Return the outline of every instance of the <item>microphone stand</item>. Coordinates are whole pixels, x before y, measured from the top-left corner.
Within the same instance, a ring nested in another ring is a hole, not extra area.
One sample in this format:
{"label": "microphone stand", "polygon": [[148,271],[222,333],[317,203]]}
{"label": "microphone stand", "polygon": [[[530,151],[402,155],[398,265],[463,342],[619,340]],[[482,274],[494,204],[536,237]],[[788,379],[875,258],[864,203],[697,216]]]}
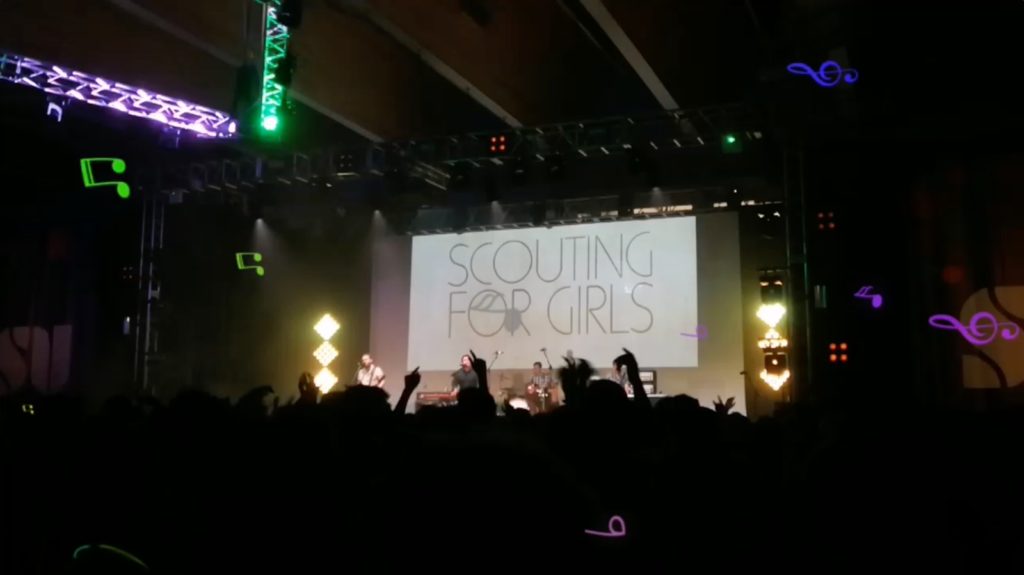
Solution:
{"label": "microphone stand", "polygon": [[496,351],[492,360],[488,366],[488,370],[487,368],[488,373],[490,372],[497,360],[500,356],[502,352]]}
{"label": "microphone stand", "polygon": [[548,366],[549,372],[553,369],[549,358],[547,354],[546,348],[542,348],[541,350],[546,360]]}
{"label": "microphone stand", "polygon": [[549,372],[548,377],[548,384],[541,390],[539,394],[541,401],[541,411],[547,411],[547,401],[550,395],[549,387],[552,385],[553,379],[553,369],[549,358],[547,354],[546,348],[542,348],[541,351],[544,356],[547,363]]}

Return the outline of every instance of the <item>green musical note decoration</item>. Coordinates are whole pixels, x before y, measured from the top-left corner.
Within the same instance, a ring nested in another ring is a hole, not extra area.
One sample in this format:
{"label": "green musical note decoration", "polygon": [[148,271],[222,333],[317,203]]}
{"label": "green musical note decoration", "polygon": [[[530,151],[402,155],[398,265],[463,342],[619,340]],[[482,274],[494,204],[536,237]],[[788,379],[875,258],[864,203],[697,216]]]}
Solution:
{"label": "green musical note decoration", "polygon": [[262,262],[262,255],[257,252],[240,252],[236,254],[236,261],[239,270],[255,268],[257,275],[262,276],[265,274],[263,266],[253,265],[244,265],[243,260],[244,256],[251,255],[254,262]]}
{"label": "green musical note decoration", "polygon": [[115,158],[96,157],[94,158],[84,158],[80,160],[83,181],[86,188],[111,185],[115,185],[117,193],[121,198],[126,199],[130,196],[130,187],[128,183],[114,180],[96,182],[92,171],[94,162],[111,162],[111,168],[114,173],[119,174],[123,174],[126,170],[126,163],[123,159]]}

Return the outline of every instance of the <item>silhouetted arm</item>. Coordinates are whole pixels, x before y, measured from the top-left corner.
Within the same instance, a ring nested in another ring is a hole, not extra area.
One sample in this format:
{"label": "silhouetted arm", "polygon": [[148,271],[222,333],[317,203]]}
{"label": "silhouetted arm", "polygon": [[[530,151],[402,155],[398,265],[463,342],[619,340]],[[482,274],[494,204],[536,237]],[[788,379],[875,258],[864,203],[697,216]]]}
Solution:
{"label": "silhouetted arm", "polygon": [[627,349],[623,348],[624,354],[615,360],[621,365],[625,365],[627,369],[627,377],[633,389],[634,402],[642,408],[651,408],[652,404],[640,379],[638,364],[634,355]]}
{"label": "silhouetted arm", "polygon": [[394,409],[394,413],[404,414],[406,410],[410,398],[415,389],[421,381],[421,377],[418,371],[419,367],[418,367],[404,377],[404,387],[401,395]]}

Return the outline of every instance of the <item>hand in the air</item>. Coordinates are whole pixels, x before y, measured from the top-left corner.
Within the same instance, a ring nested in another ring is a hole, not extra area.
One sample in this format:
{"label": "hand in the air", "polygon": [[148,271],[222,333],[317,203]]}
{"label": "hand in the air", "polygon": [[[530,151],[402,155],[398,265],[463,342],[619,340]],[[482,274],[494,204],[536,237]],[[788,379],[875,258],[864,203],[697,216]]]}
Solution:
{"label": "hand in the air", "polygon": [[735,406],[735,401],[734,397],[729,397],[724,403],[719,395],[718,396],[717,401],[713,402],[716,413],[723,414],[728,414],[731,409]]}
{"label": "hand in the air", "polygon": [[625,348],[623,348],[624,354],[619,356],[615,361],[626,367],[627,371],[628,380],[635,383],[640,381],[640,376],[638,363],[632,352]]}
{"label": "hand in the air", "polygon": [[479,378],[482,373],[486,373],[486,369],[487,363],[483,358],[478,358],[472,350],[470,350],[470,356],[472,359],[472,365],[473,369],[477,374]]}
{"label": "hand in the air", "polygon": [[406,390],[413,391],[419,384],[421,380],[421,376],[419,372],[419,367],[418,367],[404,377],[404,384]]}
{"label": "hand in the air", "polygon": [[624,353],[617,357],[615,361],[621,365],[625,365],[627,369],[632,368],[638,369],[638,364],[636,359],[632,352],[625,348],[623,348]]}
{"label": "hand in the air", "polygon": [[480,387],[485,391],[488,391],[487,366],[487,362],[482,358],[478,358],[472,350],[470,350],[470,356],[472,359],[472,363],[473,369],[477,376]]}

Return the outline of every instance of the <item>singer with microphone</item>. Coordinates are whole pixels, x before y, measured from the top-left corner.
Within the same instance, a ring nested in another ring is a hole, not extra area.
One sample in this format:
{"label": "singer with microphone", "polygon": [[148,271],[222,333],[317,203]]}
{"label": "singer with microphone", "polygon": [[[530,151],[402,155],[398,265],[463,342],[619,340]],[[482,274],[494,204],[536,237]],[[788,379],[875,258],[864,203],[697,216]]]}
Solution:
{"label": "singer with microphone", "polygon": [[385,376],[384,371],[380,367],[376,365],[371,355],[367,353],[361,356],[360,367],[356,374],[356,384],[381,388],[384,386]]}
{"label": "singer with microphone", "polygon": [[452,373],[452,396],[457,397],[460,391],[467,388],[476,388],[480,387],[479,379],[473,368],[473,361],[471,355],[462,355],[460,369]]}

